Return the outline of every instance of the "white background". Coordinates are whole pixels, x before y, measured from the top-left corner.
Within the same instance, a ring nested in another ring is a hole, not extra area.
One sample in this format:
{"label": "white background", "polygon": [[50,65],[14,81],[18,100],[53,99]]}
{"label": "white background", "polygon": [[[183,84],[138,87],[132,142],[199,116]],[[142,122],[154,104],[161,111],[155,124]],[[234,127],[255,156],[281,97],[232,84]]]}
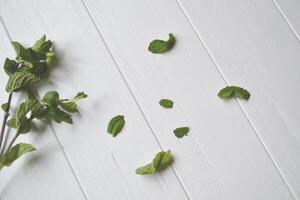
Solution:
{"label": "white background", "polygon": [[[9,41],[16,40],[29,46],[44,33],[55,43],[55,50],[59,56],[60,63],[52,72],[50,79],[40,91],[41,96],[48,90],[57,90],[63,98],[69,98],[79,91],[84,91],[90,96],[79,104],[80,112],[74,115],[74,125],[52,123],[48,127],[20,137],[19,141],[31,143],[37,148],[36,152],[28,154],[0,172],[0,199],[11,200],[68,200],[128,199],[213,200],[285,200],[300,199],[300,55],[300,1],[294,0],[106,0],[0,0],[0,59],[2,64],[6,57],[14,58],[14,53]],[[136,168],[149,162],[158,151],[169,149],[173,152],[174,162],[171,168],[151,176],[139,176],[134,173]],[[226,85],[237,85],[246,88],[252,95],[249,101],[222,101],[215,94]],[[150,41],[157,38],[166,39],[169,32],[173,32],[178,42],[173,50],[163,55],[154,55],[146,50]],[[109,118],[119,114],[125,115],[126,125],[122,132],[115,139],[105,132]],[[171,130],[180,126],[189,126],[191,130],[188,136],[181,139],[175,137]],[[157,104],[161,98],[169,98],[175,101],[173,110],[164,109]],[[7,77],[1,69],[0,90],[4,91]],[[0,101],[5,102],[7,98],[6,92],[1,92]],[[13,105],[21,101],[21,96],[14,96]]]}

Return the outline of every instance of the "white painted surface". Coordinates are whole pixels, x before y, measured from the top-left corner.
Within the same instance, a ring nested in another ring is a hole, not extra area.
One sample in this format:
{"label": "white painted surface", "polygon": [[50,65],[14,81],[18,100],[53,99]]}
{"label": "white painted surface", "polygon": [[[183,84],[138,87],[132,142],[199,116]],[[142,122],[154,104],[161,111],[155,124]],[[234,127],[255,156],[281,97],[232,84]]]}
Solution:
{"label": "white painted surface", "polygon": [[[300,198],[299,154],[299,120],[300,110],[299,58],[300,46],[294,31],[296,22],[287,23],[288,16],[298,16],[270,0],[234,1],[189,0],[142,0],[100,0],[64,0],[42,1],[30,0],[22,1],[12,0],[8,1],[2,0],[0,4],[0,15],[3,23],[0,27],[0,56],[2,62],[6,56],[13,56],[8,37],[29,44],[44,33],[55,42],[56,51],[61,55],[60,65],[52,73],[51,81],[41,90],[41,94],[48,90],[56,90],[68,98],[78,91],[84,90],[90,97],[79,104],[80,113],[75,115],[73,125],[54,124],[41,135],[27,135],[19,139],[30,141],[38,147],[38,151],[23,158],[11,167],[0,172],[0,190],[2,199],[98,199],[145,199],[268,200],[287,200]],[[171,149],[175,159],[173,167],[156,175],[145,177],[137,176],[134,172],[135,168],[150,161],[153,155],[162,149]],[[215,95],[226,83],[240,85],[250,90],[252,96],[249,101],[222,101]],[[169,32],[173,32],[177,39],[177,44],[172,51],[163,55],[153,55],[147,51],[147,44],[154,38],[166,38]],[[125,114],[126,127],[118,137],[113,138],[105,132],[108,120],[116,114]],[[180,140],[173,136],[172,130],[179,126],[190,126],[189,136]],[[173,110],[164,110],[158,105],[159,98],[172,98],[175,103]],[[6,76],[1,73],[1,89],[5,88]],[[6,100],[6,94],[2,94],[1,102]],[[40,153],[43,159],[34,160]]]}

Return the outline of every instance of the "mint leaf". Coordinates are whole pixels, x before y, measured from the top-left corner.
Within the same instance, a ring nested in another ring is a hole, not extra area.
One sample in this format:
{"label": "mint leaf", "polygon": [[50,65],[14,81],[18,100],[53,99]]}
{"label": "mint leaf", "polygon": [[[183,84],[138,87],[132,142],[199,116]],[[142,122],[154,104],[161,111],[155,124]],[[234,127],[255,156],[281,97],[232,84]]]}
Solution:
{"label": "mint leaf", "polygon": [[13,41],[10,43],[12,44],[14,49],[17,56],[17,60],[19,56],[22,50],[23,52],[25,49],[19,42]]}
{"label": "mint leaf", "polygon": [[46,64],[49,66],[53,66],[55,64],[56,60],[56,54],[53,52],[47,52],[46,55]]}
{"label": "mint leaf", "polygon": [[50,40],[46,40],[46,36],[44,34],[40,39],[36,41],[32,48],[33,51],[40,53],[46,53],[50,51],[50,49],[52,46],[53,45],[51,41]]}
{"label": "mint leaf", "polygon": [[87,94],[84,93],[84,92],[81,92],[77,93],[77,95],[71,100],[75,101],[85,98],[87,98]]}
{"label": "mint leaf", "polygon": [[228,86],[219,91],[218,96],[222,99],[237,98],[247,100],[250,98],[250,93],[246,90],[240,87],[234,86]]}
{"label": "mint leaf", "polygon": [[67,111],[73,113],[78,111],[77,109],[77,105],[76,101],[80,100],[81,99],[87,98],[87,95],[83,92],[79,92],[72,100],[66,99],[61,99],[59,103],[60,107]]}
{"label": "mint leaf", "polygon": [[73,123],[71,116],[71,115],[63,111],[58,108],[54,107],[53,107],[49,109],[49,114],[51,120],[52,118],[55,122],[59,123],[64,122],[71,124]]}
{"label": "mint leaf", "polygon": [[155,169],[158,170],[163,170],[169,166],[173,161],[170,150],[169,150],[165,152],[163,151],[158,153],[153,160],[153,164]]}
{"label": "mint leaf", "polygon": [[8,103],[5,103],[1,105],[2,110],[5,112],[7,112],[8,108]]}
{"label": "mint leaf", "polygon": [[0,158],[0,169],[4,168],[2,167],[7,167],[11,165],[13,162],[26,153],[30,152],[35,150],[35,149],[32,145],[24,143],[19,143],[11,148],[7,153],[3,154]]}
{"label": "mint leaf", "polygon": [[66,111],[73,113],[79,111],[77,110],[77,106],[76,102],[72,101],[67,102],[61,101],[60,100],[59,104],[61,107],[62,108]]}
{"label": "mint leaf", "polygon": [[177,138],[181,138],[185,136],[189,132],[189,128],[187,127],[179,127],[181,128],[177,128],[173,131],[174,133]]}
{"label": "mint leaf", "polygon": [[164,53],[172,49],[175,44],[175,38],[172,33],[169,33],[169,39],[167,41],[161,40],[157,40],[159,39],[154,40],[149,44],[148,49],[151,52],[155,54],[159,54]]}
{"label": "mint leaf", "polygon": [[8,127],[13,128],[17,128],[16,124],[16,120],[13,118],[9,120],[6,122],[6,123]]}
{"label": "mint leaf", "polygon": [[58,92],[54,91],[51,91],[47,92],[44,96],[42,100],[42,102],[48,105],[49,106],[53,107],[57,107],[59,104],[60,103],[59,96]]}
{"label": "mint leaf", "polygon": [[165,108],[172,108],[173,106],[173,101],[168,99],[161,99],[159,102],[160,105]]}
{"label": "mint leaf", "polygon": [[9,76],[16,72],[16,71],[18,67],[17,62],[13,60],[11,60],[8,58],[6,58],[4,64],[4,69],[7,75],[9,75]]}
{"label": "mint leaf", "polygon": [[156,154],[155,158],[153,159],[152,163],[150,163],[144,166],[137,168],[135,172],[140,175],[147,175],[152,174],[157,171],[163,170],[172,164],[173,160],[170,150],[166,151],[162,151]]}
{"label": "mint leaf", "polygon": [[155,171],[156,170],[153,164],[154,163],[150,163],[146,165],[136,169],[136,174],[142,175],[146,175],[153,174]]}
{"label": "mint leaf", "polygon": [[107,128],[107,132],[111,134],[113,137],[117,136],[118,133],[120,133],[125,123],[124,117],[123,115],[119,115],[114,117],[110,120],[110,121]]}
{"label": "mint leaf", "polygon": [[6,86],[6,91],[10,93],[16,91],[25,87],[27,87],[35,83],[41,79],[32,74],[28,72],[16,72],[10,76]]}

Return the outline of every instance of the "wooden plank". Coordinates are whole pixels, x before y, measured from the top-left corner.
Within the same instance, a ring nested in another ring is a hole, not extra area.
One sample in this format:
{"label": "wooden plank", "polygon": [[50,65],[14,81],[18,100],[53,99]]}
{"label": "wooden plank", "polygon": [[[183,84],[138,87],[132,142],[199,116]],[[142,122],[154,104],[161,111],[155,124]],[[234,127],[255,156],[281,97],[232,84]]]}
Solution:
{"label": "wooden plank", "polygon": [[[248,103],[240,102],[241,107],[251,123],[256,133],[269,153],[281,174],[294,194],[295,198],[300,198],[300,175],[298,171],[300,164],[299,150],[300,146],[300,137],[298,133],[300,129],[300,124],[298,120],[300,116],[300,85],[299,74],[300,56],[299,58],[300,47],[299,42],[290,28],[276,7],[273,1],[269,0],[233,1],[206,1],[202,0],[196,1],[179,0],[181,6],[194,27],[198,35],[207,47],[215,62],[220,71],[229,84],[236,84],[244,86],[252,92],[251,101]],[[297,4],[291,4],[290,6],[297,6]]]}
{"label": "wooden plank", "polygon": [[[76,199],[81,200],[85,199],[83,194],[70,168],[66,159],[50,129],[41,132],[35,131],[31,133],[20,137],[16,142],[25,142],[33,144],[37,149],[37,151],[26,155],[24,157],[20,158],[8,168],[3,168],[0,173],[0,199],[18,200],[19,199],[43,199],[47,200],[60,199]],[[0,26],[0,60],[2,64],[5,58],[9,57],[13,58],[15,56],[11,45],[1,23]],[[1,68],[0,79],[0,90],[1,88],[0,103],[7,101],[7,95],[4,91],[7,80],[7,76]],[[20,96],[17,94],[13,96],[13,106],[20,101]],[[36,125],[42,130],[43,126],[41,123]],[[15,133],[11,130],[8,134],[12,135]],[[0,120],[2,121],[2,109]]]}
{"label": "wooden plank", "polygon": [[298,39],[300,42],[300,15],[299,11],[300,7],[300,1],[294,0],[273,0],[274,3],[277,8],[280,12],[283,17],[284,17],[286,21],[289,25],[291,29],[294,33],[295,35]]}
{"label": "wooden plank", "polygon": [[[54,125],[55,132],[60,141],[81,184],[89,199],[188,199],[172,168],[152,176],[142,177],[135,174],[135,168],[150,162],[152,158],[161,148],[149,128],[121,77],[103,42],[79,1],[58,0],[54,1],[12,1],[0,3],[0,11],[11,35],[14,39],[27,42],[32,41],[44,33],[54,40],[56,50],[60,56],[60,67],[55,68],[50,79],[48,89],[54,89],[63,94],[66,98],[71,97],[79,90],[83,90],[90,96],[79,105],[80,113],[74,116],[74,122],[73,126],[65,125]],[[124,130],[118,137],[112,138],[105,130],[110,117],[118,114],[125,115],[126,124]]]}
{"label": "wooden plank", "polygon": [[[124,1],[110,0],[95,1],[84,1],[99,31],[103,36],[120,69],[128,83],[154,131],[163,146],[168,146],[175,151],[179,161],[174,167],[182,181],[191,199],[279,199],[293,199],[292,195],[255,132],[236,101],[221,101],[216,95],[219,89],[225,86],[226,84],[198,37],[174,0],[143,0],[145,1],[131,0]],[[177,42],[175,49],[164,55],[153,55],[147,51],[147,45],[153,38],[166,38],[169,32],[174,32]],[[191,126],[190,136],[178,141],[172,133],[173,128],[185,125]],[[159,98],[169,97],[175,101],[175,106],[173,110],[164,110],[158,104]],[[231,58],[236,55],[228,48],[223,54]],[[230,11],[229,5],[221,7],[215,2],[215,6],[222,10]],[[253,99],[242,104],[249,106],[257,99],[255,94]],[[210,5],[212,1],[203,1],[202,10],[206,9],[205,2]],[[207,167],[213,177],[206,178]],[[207,11],[204,18],[209,18],[211,14]],[[216,26],[211,19],[209,25]],[[222,24],[217,24],[228,31]],[[249,58],[250,63],[256,58]],[[251,86],[249,91],[256,91]],[[241,84],[247,86],[244,82],[236,82]],[[213,38],[218,41],[219,35]],[[221,30],[215,33],[223,34]],[[249,61],[244,54],[245,61]],[[257,76],[263,76],[259,72]],[[239,35],[231,34],[238,37]],[[238,20],[239,16],[235,16]]]}

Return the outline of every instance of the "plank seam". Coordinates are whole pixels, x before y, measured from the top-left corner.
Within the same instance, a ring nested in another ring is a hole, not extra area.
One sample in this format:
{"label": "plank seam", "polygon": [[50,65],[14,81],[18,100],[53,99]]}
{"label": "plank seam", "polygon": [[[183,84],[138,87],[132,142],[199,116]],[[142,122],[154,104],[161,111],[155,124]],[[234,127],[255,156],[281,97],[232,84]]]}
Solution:
{"label": "plank seam", "polygon": [[[259,141],[263,147],[264,150],[267,154],[275,168],[278,173],[286,186],[288,190],[291,194],[293,198],[293,199],[297,200],[296,195],[290,187],[280,168],[276,162],[271,155],[271,154],[266,145],[263,141],[259,134],[259,131],[257,130],[248,113],[244,107],[239,100],[235,99],[235,100],[238,104],[242,112],[246,118],[254,132]],[[180,9],[187,20],[191,26],[196,35],[204,47],[215,66],[217,70],[221,76],[226,85],[229,85],[229,81],[226,78],[220,67],[220,66],[216,60],[201,36],[201,35],[197,30],[195,26],[185,10],[179,1],[181,0],[176,0],[177,3]]]}
{"label": "plank seam", "polygon": [[[88,199],[87,195],[80,182],[79,181],[78,177],[73,168],[70,161],[67,156],[62,145],[59,140],[53,127],[51,123],[49,123],[50,129],[53,131],[51,131],[55,138],[59,147],[62,152],[63,156],[64,156],[67,163],[74,177],[77,184],[78,184],[79,188],[81,191],[85,199],[85,200],[89,200]],[[12,42],[12,38],[4,21],[2,16],[0,14],[0,23],[4,29],[5,32],[10,42],[11,40]]]}
{"label": "plank seam", "polygon": [[300,41],[300,37],[297,32],[293,25],[292,25],[288,19],[288,18],[284,13],[282,9],[280,7],[276,0],[272,0],[272,1],[276,8],[279,12],[281,16],[282,16],[284,20],[287,24],[289,28],[293,33],[297,39],[298,41],[299,43]]}
{"label": "plank seam", "polygon": [[[109,54],[115,65],[124,82],[130,93],[134,101],[143,117],[152,134],[159,146],[162,151],[163,149],[163,148],[156,135],[145,114],[133,92],[129,85],[129,84],[118,64],[106,42],[93,17],[83,0],[80,0],[87,13],[93,24],[100,37],[109,53]],[[171,168],[175,176],[184,192],[187,198],[190,200],[190,197],[187,191],[179,177],[175,169],[171,166]]]}

